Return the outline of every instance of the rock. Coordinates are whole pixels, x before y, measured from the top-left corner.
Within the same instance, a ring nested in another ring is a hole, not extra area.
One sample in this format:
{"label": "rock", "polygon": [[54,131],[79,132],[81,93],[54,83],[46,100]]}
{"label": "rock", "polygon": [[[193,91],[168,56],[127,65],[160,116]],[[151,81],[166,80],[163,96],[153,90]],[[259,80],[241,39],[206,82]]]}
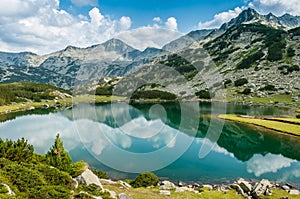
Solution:
{"label": "rock", "polygon": [[125,182],[120,180],[119,182],[123,187],[128,188],[130,188],[133,187],[129,184]]}
{"label": "rock", "polygon": [[193,186],[195,188],[199,188],[201,185],[197,183],[194,183]]}
{"label": "rock", "polygon": [[131,197],[124,193],[122,193],[118,195],[117,199],[133,199]]}
{"label": "rock", "polygon": [[252,191],[251,194],[254,198],[258,198],[259,196],[266,195],[271,193],[270,189],[269,189],[272,185],[269,181],[269,180],[264,179],[259,182],[254,185],[256,186],[254,186]]}
{"label": "rock", "polygon": [[186,187],[179,187],[177,188],[176,188],[175,192],[182,192],[187,191],[194,192],[196,191],[192,188]]}
{"label": "rock", "polygon": [[115,181],[113,181],[109,179],[100,179],[100,182],[104,184],[117,184],[117,182]]}
{"label": "rock", "polygon": [[72,184],[75,189],[77,189],[79,184],[77,180],[73,178],[71,179],[73,180]]}
{"label": "rock", "polygon": [[95,175],[91,170],[87,169],[83,172],[83,173],[75,178],[78,183],[82,184],[91,185],[89,184],[94,184],[98,186],[102,189],[103,189],[103,187],[98,177],[98,176]]}
{"label": "rock", "polygon": [[109,193],[111,198],[117,198],[117,196],[116,192],[106,189],[102,190],[105,191]]}
{"label": "rock", "polygon": [[295,189],[291,189],[290,191],[289,189],[289,194],[294,195],[299,195],[300,193],[300,191]]}
{"label": "rock", "polygon": [[167,190],[160,190],[160,192],[159,192],[161,195],[165,195],[170,196],[171,194],[171,192]]}
{"label": "rock", "polygon": [[249,193],[252,189],[252,185],[247,181],[241,178],[238,180],[237,181],[237,182],[241,188],[242,188],[244,192]]}
{"label": "rock", "polygon": [[290,187],[286,185],[283,185],[282,188],[283,190],[288,191],[290,190]]}
{"label": "rock", "polygon": [[203,185],[203,188],[208,188],[206,189],[212,190],[213,188],[213,186],[211,185]]}
{"label": "rock", "polygon": [[184,183],[180,181],[178,183],[179,188],[180,187],[184,186]]}
{"label": "rock", "polygon": [[169,181],[165,181],[167,180],[161,182],[160,189],[166,190],[170,190],[175,189],[175,184]]}
{"label": "rock", "polygon": [[229,185],[229,187],[237,191],[237,193],[242,195],[245,196],[246,196],[246,195],[243,190],[238,184],[234,183],[234,184]]}

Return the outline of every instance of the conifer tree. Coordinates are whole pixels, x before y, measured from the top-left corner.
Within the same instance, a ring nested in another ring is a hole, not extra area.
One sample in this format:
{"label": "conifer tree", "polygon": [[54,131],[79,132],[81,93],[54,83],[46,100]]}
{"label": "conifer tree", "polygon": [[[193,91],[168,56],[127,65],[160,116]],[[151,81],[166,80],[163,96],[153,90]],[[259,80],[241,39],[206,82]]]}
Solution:
{"label": "conifer tree", "polygon": [[61,170],[66,171],[70,171],[72,161],[70,156],[69,153],[64,150],[63,142],[60,138],[60,136],[61,135],[57,134],[54,144],[50,149],[46,155],[47,163]]}

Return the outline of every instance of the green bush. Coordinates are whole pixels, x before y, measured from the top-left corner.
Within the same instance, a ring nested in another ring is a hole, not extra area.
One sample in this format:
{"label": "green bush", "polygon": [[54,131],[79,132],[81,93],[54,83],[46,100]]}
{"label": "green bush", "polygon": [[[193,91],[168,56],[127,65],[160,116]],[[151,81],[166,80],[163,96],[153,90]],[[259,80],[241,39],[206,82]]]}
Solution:
{"label": "green bush", "polygon": [[108,179],[109,178],[106,172],[105,172],[101,170],[96,169],[92,169],[92,171],[96,176],[97,174],[98,178],[103,179]]}
{"label": "green bush", "polygon": [[85,161],[80,161],[78,162],[72,163],[71,166],[70,174],[72,177],[76,177],[78,176],[85,171],[86,167],[88,167],[87,163],[83,162]]}
{"label": "green bush", "polygon": [[266,85],[265,87],[258,89],[261,91],[277,91],[276,87],[273,85]]}
{"label": "green bush", "polygon": [[298,114],[297,113],[296,118],[299,118],[300,120],[300,114]]}
{"label": "green bush", "polygon": [[138,175],[135,179],[135,180],[132,181],[131,184],[134,188],[143,187],[154,186],[158,186],[156,185],[160,182],[159,181],[158,177],[154,174],[150,172],[145,172],[147,173],[142,173]]}
{"label": "green bush", "polygon": [[132,94],[131,99],[157,99],[170,100],[174,100],[178,97],[175,94],[164,91],[156,90],[148,90],[146,91],[137,91]]}
{"label": "green bush", "polygon": [[242,94],[247,95],[249,95],[251,93],[251,89],[249,88],[245,88],[242,93]]}
{"label": "green bush", "polygon": [[209,91],[205,90],[201,90],[195,93],[195,94],[198,98],[203,99],[210,99],[214,97],[213,94],[212,95]]}
{"label": "green bush", "polygon": [[253,54],[244,59],[237,65],[237,69],[246,69],[251,67],[253,63],[254,63],[262,58],[265,54],[260,50],[261,51],[256,52]]}
{"label": "green bush", "polygon": [[246,78],[242,78],[237,80],[234,82],[234,85],[237,87],[242,86],[248,83],[248,80]]}
{"label": "green bush", "polygon": [[292,57],[296,55],[295,52],[295,50],[291,47],[290,46],[287,50],[287,55],[288,57]]}
{"label": "green bush", "polygon": [[28,194],[30,199],[34,199],[49,198],[66,199],[70,199],[71,197],[71,190],[64,188],[66,187],[60,186],[38,186],[34,188],[32,188],[28,190],[29,194]]}
{"label": "green bush", "polygon": [[291,73],[295,71],[300,71],[300,70],[299,66],[295,65],[291,66],[286,70],[290,73]]}

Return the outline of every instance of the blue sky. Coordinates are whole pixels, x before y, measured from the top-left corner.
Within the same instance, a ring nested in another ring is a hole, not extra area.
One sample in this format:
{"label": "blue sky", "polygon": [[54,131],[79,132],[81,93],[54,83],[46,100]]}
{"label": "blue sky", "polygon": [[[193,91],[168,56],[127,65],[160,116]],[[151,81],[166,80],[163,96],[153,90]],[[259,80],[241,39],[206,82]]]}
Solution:
{"label": "blue sky", "polygon": [[84,47],[102,43],[112,38],[117,38],[137,49],[143,50],[147,47],[153,47],[160,48],[164,45],[193,30],[202,29],[218,28],[224,23],[239,15],[243,10],[249,7],[256,9],[259,13],[264,14],[271,12],[276,15],[281,15],[285,13],[289,13],[295,15],[300,15],[300,0],[184,0],[111,0],[20,0],[0,0],[0,51],[14,52],[29,51],[39,54],[45,54],[60,50],[69,45]]}
{"label": "blue sky", "polygon": [[74,14],[79,14],[88,15],[89,10],[93,8],[96,4],[100,9],[100,10],[104,15],[107,14],[114,18],[119,18],[123,16],[129,16],[132,20],[132,28],[136,28],[145,25],[152,24],[152,19],[155,17],[160,17],[163,21],[170,17],[175,17],[177,20],[179,31],[186,32],[196,29],[199,21],[205,22],[206,21],[212,20],[215,14],[233,9],[237,7],[245,6],[248,4],[243,0],[185,0],[187,1],[179,0],[139,0],[108,0],[94,1],[92,5],[78,6],[70,0],[61,0],[60,4],[60,8],[68,11]]}

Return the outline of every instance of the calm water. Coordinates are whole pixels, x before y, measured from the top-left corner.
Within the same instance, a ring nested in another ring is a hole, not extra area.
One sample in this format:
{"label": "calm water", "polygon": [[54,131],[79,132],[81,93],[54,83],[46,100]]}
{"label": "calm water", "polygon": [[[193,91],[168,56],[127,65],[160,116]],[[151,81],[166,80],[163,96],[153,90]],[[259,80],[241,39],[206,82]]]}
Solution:
{"label": "calm water", "polygon": [[52,144],[57,133],[61,135],[66,149],[70,152],[71,156],[74,161],[82,160],[86,161],[92,166],[105,170],[113,178],[133,178],[137,173],[145,171],[154,171],[158,176],[172,180],[193,181],[208,183],[213,182],[228,182],[240,177],[251,179],[267,178],[275,181],[292,183],[299,188],[300,182],[300,139],[292,136],[277,134],[244,125],[210,118],[208,114],[229,113],[256,115],[286,115],[285,110],[276,108],[234,105],[185,103],[179,104],[172,103],[160,104],[141,104],[129,105],[121,103],[97,106],[87,105],[79,105],[71,109],[55,113],[42,111],[34,112],[29,112],[25,115],[11,115],[1,118],[0,129],[2,140],[7,138],[15,140],[21,137],[28,139],[38,153],[46,153]]}

